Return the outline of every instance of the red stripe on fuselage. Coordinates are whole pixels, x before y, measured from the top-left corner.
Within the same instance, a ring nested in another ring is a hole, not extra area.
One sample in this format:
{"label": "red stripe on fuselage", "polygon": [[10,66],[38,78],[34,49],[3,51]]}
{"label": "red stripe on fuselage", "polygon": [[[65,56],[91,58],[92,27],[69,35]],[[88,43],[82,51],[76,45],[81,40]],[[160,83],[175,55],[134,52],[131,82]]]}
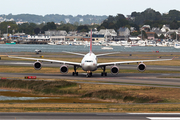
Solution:
{"label": "red stripe on fuselage", "polygon": [[92,52],[92,30],[91,28],[91,32],[90,45],[90,56]]}

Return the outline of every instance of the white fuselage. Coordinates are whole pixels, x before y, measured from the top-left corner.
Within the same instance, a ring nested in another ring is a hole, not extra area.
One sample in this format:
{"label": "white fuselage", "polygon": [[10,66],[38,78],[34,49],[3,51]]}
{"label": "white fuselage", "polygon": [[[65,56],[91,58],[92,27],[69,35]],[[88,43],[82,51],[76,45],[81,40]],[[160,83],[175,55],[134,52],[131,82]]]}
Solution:
{"label": "white fuselage", "polygon": [[89,72],[97,70],[97,58],[95,54],[91,52],[87,54],[83,57],[83,58],[81,62],[82,69],[85,71],[89,71]]}

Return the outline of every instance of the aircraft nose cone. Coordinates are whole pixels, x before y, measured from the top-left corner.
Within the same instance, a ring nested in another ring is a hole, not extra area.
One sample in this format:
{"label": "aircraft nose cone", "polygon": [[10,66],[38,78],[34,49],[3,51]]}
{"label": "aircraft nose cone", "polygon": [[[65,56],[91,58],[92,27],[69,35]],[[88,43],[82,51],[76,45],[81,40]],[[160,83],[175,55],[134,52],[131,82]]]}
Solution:
{"label": "aircraft nose cone", "polygon": [[86,66],[89,70],[92,66],[91,64],[87,64]]}
{"label": "aircraft nose cone", "polygon": [[84,65],[85,69],[87,70],[91,70],[93,66],[93,64],[89,63],[88,63]]}

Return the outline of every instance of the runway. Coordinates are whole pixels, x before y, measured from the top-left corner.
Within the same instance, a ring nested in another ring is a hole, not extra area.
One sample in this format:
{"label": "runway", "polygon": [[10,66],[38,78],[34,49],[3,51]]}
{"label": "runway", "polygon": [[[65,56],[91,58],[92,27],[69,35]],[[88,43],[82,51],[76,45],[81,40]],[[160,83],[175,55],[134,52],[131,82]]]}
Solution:
{"label": "runway", "polygon": [[145,113],[0,113],[0,118],[1,120],[6,119],[6,120],[8,119],[12,120],[17,119],[27,120],[31,119],[35,120],[34,119],[38,120],[41,119],[47,120],[52,119],[61,119],[78,120],[82,120],[95,119],[104,120],[102,119],[113,120],[148,120],[180,120],[180,114],[176,113],[163,113],[149,113],[151,114]]}
{"label": "runway", "polygon": [[[34,73],[0,73],[0,76],[3,77],[20,77],[24,78],[26,76],[36,76],[37,78],[44,79],[42,78],[51,79],[62,79],[73,80],[77,80],[76,82],[78,83],[78,79],[79,80],[88,81],[86,82],[93,81],[106,82],[103,84],[113,84],[117,85],[122,84],[139,85],[154,86],[159,86],[178,87],[179,89],[180,85],[180,79],[178,78],[160,78],[158,77],[175,76],[179,76],[180,78],[180,74],[171,74],[151,73],[119,73],[119,74],[115,76],[110,74],[109,73],[107,77],[103,77],[99,74],[101,73],[94,73],[92,77],[86,78],[86,73],[79,73],[79,76],[72,76],[71,73],[63,75],[64,74],[52,74]],[[79,82],[79,83],[83,83],[81,82]],[[94,83],[97,84],[99,83]]]}
{"label": "runway", "polygon": [[[158,73],[158,70],[169,71],[179,71],[180,69],[180,67],[178,66],[147,66],[147,70],[157,70],[157,73],[121,73],[121,69],[128,69],[137,70],[137,65],[120,65],[119,67],[120,71],[119,74],[115,75],[113,75],[109,73],[107,77],[102,77],[100,73],[93,73],[93,76],[88,78],[86,78],[86,73],[79,73],[79,76],[72,76],[72,73],[65,74],[57,73],[59,74],[55,74],[31,73],[6,73],[0,72],[0,76],[3,77],[20,77],[24,78],[26,76],[36,76],[37,78],[44,79],[44,78],[49,79],[60,79],[77,80],[78,83],[78,80],[91,81],[96,81],[105,82],[111,84],[130,84],[143,85],[160,86],[165,85],[163,86],[176,87],[180,88],[180,74],[168,73],[169,74],[163,73]],[[1,60],[0,63],[0,65],[11,65],[20,66],[18,65],[25,66],[33,66],[34,61],[7,61]],[[48,62],[43,62],[43,66],[46,67],[56,67],[53,69],[60,69],[58,68],[62,65],[58,64],[52,64]],[[178,77],[176,78],[167,78],[169,77]]]}
{"label": "runway", "polygon": [[[180,71],[180,66],[162,66],[148,65],[146,69],[147,70],[157,70],[172,71]],[[24,61],[10,61],[0,60],[0,65],[11,65],[18,66],[16,65],[21,66],[33,66],[34,62],[35,61],[28,61],[30,62]],[[126,65],[128,64],[123,64],[118,66],[120,70],[121,69],[128,69],[137,70],[137,65],[131,64]],[[43,62],[42,67],[56,67],[58,68],[62,65],[60,64],[47,62]],[[107,68],[110,68],[108,65]],[[73,66],[69,66],[67,67],[71,67]]]}

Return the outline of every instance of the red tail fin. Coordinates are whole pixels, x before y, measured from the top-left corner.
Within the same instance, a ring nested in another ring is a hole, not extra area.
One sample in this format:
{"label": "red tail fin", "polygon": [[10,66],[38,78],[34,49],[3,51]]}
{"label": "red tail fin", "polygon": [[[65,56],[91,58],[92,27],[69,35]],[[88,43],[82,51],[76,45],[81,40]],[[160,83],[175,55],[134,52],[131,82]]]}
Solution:
{"label": "red tail fin", "polygon": [[91,28],[91,32],[90,43],[90,52],[92,52],[92,30]]}

